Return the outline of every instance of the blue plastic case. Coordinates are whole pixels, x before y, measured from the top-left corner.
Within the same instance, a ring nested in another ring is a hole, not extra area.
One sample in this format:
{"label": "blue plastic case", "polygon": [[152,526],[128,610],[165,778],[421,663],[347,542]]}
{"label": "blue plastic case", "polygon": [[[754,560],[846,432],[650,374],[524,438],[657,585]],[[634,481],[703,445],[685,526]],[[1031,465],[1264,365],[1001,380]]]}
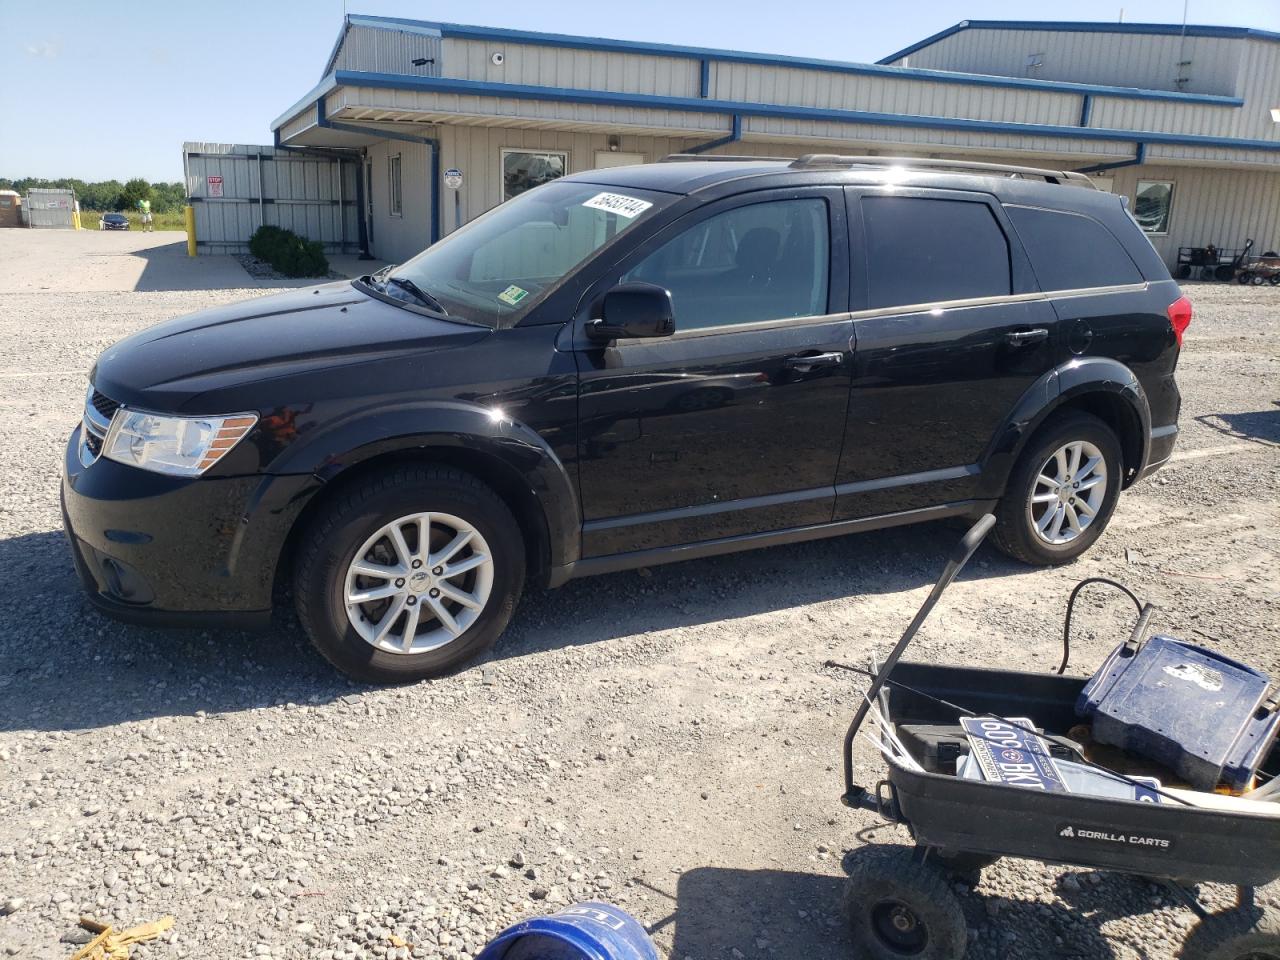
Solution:
{"label": "blue plastic case", "polygon": [[1221,784],[1236,792],[1246,790],[1275,741],[1280,724],[1280,699],[1267,674],[1212,651],[1158,634],[1140,646],[1129,642],[1115,649],[1080,693],[1075,712],[1091,720],[1094,739],[1168,766],[1195,789],[1212,791]]}

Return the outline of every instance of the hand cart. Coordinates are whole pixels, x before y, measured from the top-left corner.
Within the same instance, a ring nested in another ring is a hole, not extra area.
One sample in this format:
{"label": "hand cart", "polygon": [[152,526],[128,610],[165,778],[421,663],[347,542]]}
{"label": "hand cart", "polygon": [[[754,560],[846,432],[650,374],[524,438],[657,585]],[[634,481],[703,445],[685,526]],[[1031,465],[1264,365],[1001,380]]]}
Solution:
{"label": "hand cart", "polygon": [[1268,251],[1260,257],[1250,257],[1237,275],[1238,283],[1260,285],[1266,283],[1273,285],[1280,285],[1280,255],[1273,251]]}
{"label": "hand cart", "polygon": [[[884,663],[873,672],[844,667],[873,678],[848,730],[844,746],[844,803],[908,827],[916,846],[897,857],[852,870],[845,895],[853,939],[866,957],[959,960],[967,948],[967,927],[951,882],[951,872],[967,873],[1007,856],[1135,874],[1164,884],[1201,919],[1181,949],[1184,960],[1237,960],[1280,957],[1280,916],[1254,902],[1253,887],[1280,877],[1280,817],[1237,813],[1174,802],[1140,802],[1076,793],[1048,792],[965,778],[946,772],[936,758],[917,756],[918,770],[886,753],[888,776],[869,789],[855,782],[853,748],[860,729],[875,704],[884,723],[901,732],[904,725],[955,724],[964,714],[981,718],[1030,717],[1051,744],[1066,747],[1073,743],[1059,738],[1079,723],[1074,708],[1085,678],[898,661],[939,599],[990,530],[995,518],[986,514],[967,532],[952,554],[938,582]],[[1237,886],[1237,907],[1211,915],[1187,887],[1204,880]],[[1280,749],[1273,749],[1261,768],[1264,778],[1280,774]],[[1144,606],[1133,636],[1139,639],[1147,630],[1154,609]]]}

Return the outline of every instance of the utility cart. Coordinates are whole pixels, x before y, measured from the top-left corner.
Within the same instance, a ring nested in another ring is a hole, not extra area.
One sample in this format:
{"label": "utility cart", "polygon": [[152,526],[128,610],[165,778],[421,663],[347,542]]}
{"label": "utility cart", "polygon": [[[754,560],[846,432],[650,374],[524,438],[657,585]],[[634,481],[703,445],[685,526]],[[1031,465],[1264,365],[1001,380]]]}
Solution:
{"label": "utility cart", "polygon": [[[967,948],[967,928],[951,881],[1007,856],[1135,874],[1164,884],[1201,919],[1182,947],[1185,960],[1275,960],[1280,957],[1280,917],[1255,902],[1252,889],[1280,876],[1280,817],[1236,809],[1264,810],[1276,804],[1218,802],[1215,808],[1187,805],[1184,791],[1160,788],[1159,781],[1120,775],[1087,761],[1067,732],[1081,729],[1076,704],[1088,681],[1080,677],[898,661],[943,592],[973,554],[995,521],[987,514],[971,528],[953,552],[939,581],[883,664],[868,671],[844,667],[871,677],[871,684],[847,732],[844,747],[844,804],[869,810],[908,829],[916,844],[896,857],[855,867],[849,878],[846,899],[854,942],[865,957],[959,960]],[[955,746],[931,740],[927,731],[959,723],[966,716],[969,724],[1025,717],[1052,747],[1052,756],[1068,755],[1093,771],[1132,787],[1134,799],[1035,789],[961,776]],[[869,715],[878,723],[889,775],[870,788],[856,783],[853,747]],[[1204,880],[1237,886],[1239,903],[1231,910],[1210,914],[1189,887]],[[1280,750],[1267,747],[1257,778],[1264,781],[1280,772]],[[1150,625],[1152,607],[1139,605],[1142,611],[1130,642],[1138,644]],[[906,759],[883,743],[895,737]]]}
{"label": "utility cart", "polygon": [[1260,285],[1266,283],[1273,285],[1280,285],[1280,255],[1274,251],[1268,251],[1259,257],[1250,257],[1237,274],[1236,278],[1239,283],[1246,284]]}
{"label": "utility cart", "polygon": [[1212,244],[1202,247],[1179,247],[1174,273],[1176,279],[1216,280],[1226,282],[1235,278],[1246,262],[1254,243],[1253,239],[1247,239],[1244,248],[1221,249]]}

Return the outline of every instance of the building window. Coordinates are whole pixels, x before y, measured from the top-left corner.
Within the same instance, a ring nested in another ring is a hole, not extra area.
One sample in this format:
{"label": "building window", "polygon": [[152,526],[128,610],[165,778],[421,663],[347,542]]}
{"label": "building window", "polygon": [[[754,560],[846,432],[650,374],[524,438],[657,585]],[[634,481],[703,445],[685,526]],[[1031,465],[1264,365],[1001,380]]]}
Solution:
{"label": "building window", "polygon": [[564,176],[567,170],[567,153],[556,151],[534,151],[503,149],[501,155],[503,190],[503,201],[508,200],[532,188]]}
{"label": "building window", "polygon": [[402,159],[400,154],[389,156],[389,207],[390,215],[396,217],[403,217],[402,196]]}
{"label": "building window", "polygon": [[1168,233],[1169,229],[1174,183],[1170,181],[1160,181],[1138,180],[1134,209],[1134,216],[1141,227],[1148,234],[1163,235]]}

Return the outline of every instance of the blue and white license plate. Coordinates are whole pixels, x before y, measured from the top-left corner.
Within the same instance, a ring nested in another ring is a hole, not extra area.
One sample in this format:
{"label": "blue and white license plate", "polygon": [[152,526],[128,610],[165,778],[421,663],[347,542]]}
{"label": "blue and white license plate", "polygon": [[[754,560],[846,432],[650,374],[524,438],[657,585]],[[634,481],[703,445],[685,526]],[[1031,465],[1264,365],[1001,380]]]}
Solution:
{"label": "blue and white license plate", "polygon": [[1069,792],[1051,756],[1044,740],[1033,732],[1034,724],[1027,718],[1011,718],[1004,720],[993,718],[961,717],[961,724],[967,735],[972,753],[987,781],[1048,792]]}

